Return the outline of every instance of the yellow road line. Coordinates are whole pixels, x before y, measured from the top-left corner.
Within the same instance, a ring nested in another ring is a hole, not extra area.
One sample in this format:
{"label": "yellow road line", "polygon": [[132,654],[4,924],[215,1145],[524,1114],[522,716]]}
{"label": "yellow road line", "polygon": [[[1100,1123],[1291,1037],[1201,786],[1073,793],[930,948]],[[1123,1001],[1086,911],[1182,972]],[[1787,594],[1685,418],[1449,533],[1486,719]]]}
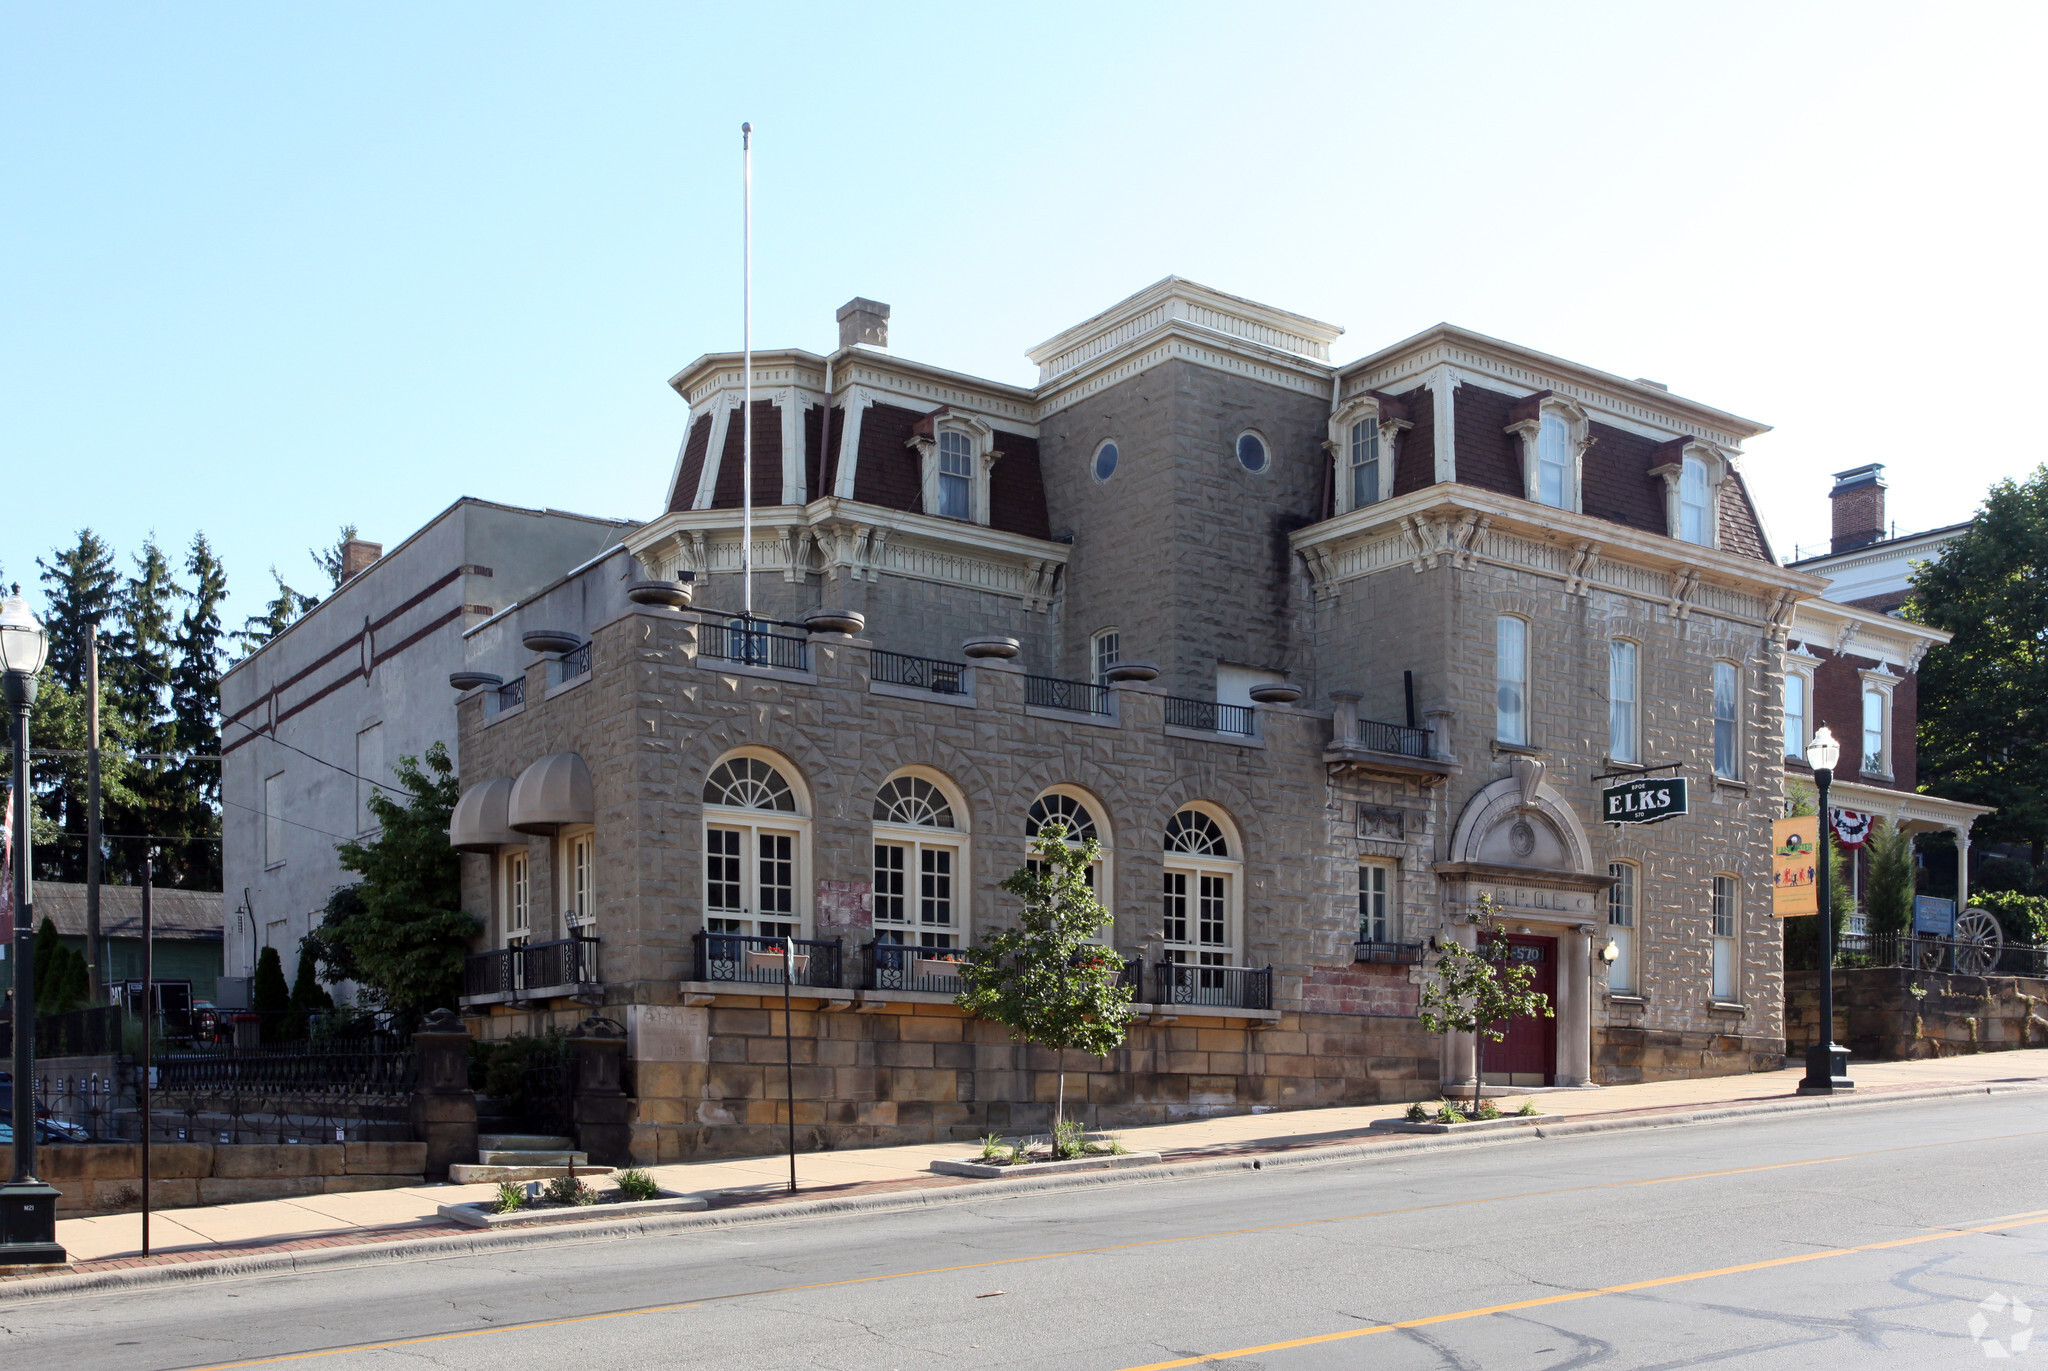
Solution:
{"label": "yellow road line", "polygon": [[[227,1371],[350,1353],[393,1349],[492,1335],[549,1329],[627,1317],[671,1313],[734,1300],[877,1283],[1169,1245],[1488,1204],[1800,1168],[1899,1153],[2038,1136],[2031,1132],[1954,1140],[1773,1163],[1449,1201],[1385,1210],[995,1259],[979,1262],[737,1292],[690,1301],[432,1334],[381,1342],[346,1345],[194,1367],[185,1371]],[[1187,1361],[1161,1364],[1181,1367],[1232,1354],[1218,1353]],[[1578,1299],[1608,1291],[1589,1291],[1560,1298]],[[1361,1331],[1372,1332],[1408,1325],[1388,1324]],[[1472,1311],[1442,1318],[1469,1317],[1488,1311]]]}
{"label": "yellow road line", "polygon": [[1937,1241],[1948,1238],[2048,1223],[2048,1212],[1965,1228],[1947,1228],[1899,1239],[1809,1253],[1530,1299],[1211,1353],[1130,1367],[1122,1371],[1163,1371],[1353,1339],[1403,1329],[1412,1329],[1671,1285]]}

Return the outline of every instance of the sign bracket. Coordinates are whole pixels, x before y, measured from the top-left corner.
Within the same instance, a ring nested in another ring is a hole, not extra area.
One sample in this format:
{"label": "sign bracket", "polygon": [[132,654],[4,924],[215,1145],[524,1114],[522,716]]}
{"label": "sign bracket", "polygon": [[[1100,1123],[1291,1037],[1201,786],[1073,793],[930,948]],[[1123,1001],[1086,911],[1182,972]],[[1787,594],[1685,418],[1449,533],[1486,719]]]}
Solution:
{"label": "sign bracket", "polygon": [[1631,766],[1624,770],[1599,773],[1592,776],[1591,780],[1622,779],[1664,771],[1677,769],[1683,766],[1681,761],[1672,763],[1649,765],[1639,767]]}

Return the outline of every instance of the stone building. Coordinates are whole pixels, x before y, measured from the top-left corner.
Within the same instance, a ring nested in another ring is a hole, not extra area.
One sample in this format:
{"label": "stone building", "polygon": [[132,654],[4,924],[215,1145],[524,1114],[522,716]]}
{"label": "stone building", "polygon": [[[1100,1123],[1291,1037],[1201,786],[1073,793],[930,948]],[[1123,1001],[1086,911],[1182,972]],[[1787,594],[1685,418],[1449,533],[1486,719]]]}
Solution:
{"label": "stone building", "polygon": [[[851,301],[835,353],[756,352],[747,411],[739,355],[707,354],[672,380],[692,414],[661,509],[605,555],[465,630],[459,713],[464,796],[451,830],[480,932],[463,1003],[485,1036],[571,1025],[595,1008],[628,1033],[635,1158],[664,1159],[778,1146],[780,938],[801,940],[795,1115],[815,1146],[1043,1127],[1060,1062],[954,1010],[946,955],[1012,915],[999,887],[1040,822],[1059,817],[1101,841],[1098,883],[1143,1014],[1127,1046],[1105,1060],[1069,1058],[1068,1092],[1106,1126],[1198,1113],[1430,1096],[1474,1073],[1473,1043],[1424,1035],[1416,1016],[1424,968],[1490,895],[1557,1017],[1517,1022],[1485,1064],[1499,1084],[1571,1086],[1776,1067],[1783,1049],[1781,938],[1769,914],[1769,832],[1783,797],[1782,650],[1795,605],[1822,583],[1776,564],[1740,473],[1741,444],[1764,427],[1675,394],[1446,325],[1336,367],[1333,326],[1170,277],[1032,350],[1039,383],[1008,387],[890,355],[885,305]],[[1688,782],[1688,811],[1653,825],[1604,823],[1603,791],[1636,776]],[[751,445],[753,612],[743,616],[741,500]]]}

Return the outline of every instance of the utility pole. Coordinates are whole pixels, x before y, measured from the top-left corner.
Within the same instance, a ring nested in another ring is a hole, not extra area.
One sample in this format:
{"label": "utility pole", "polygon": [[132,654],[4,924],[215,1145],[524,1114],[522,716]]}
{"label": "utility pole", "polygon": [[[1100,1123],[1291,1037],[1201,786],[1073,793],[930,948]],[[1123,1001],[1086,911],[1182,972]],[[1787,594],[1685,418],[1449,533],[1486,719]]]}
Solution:
{"label": "utility pole", "polygon": [[87,658],[88,727],[87,770],[88,794],[86,868],[86,925],[85,952],[89,1002],[99,1003],[105,995],[100,897],[101,871],[101,743],[100,720],[101,709],[97,633],[95,625],[88,627]]}

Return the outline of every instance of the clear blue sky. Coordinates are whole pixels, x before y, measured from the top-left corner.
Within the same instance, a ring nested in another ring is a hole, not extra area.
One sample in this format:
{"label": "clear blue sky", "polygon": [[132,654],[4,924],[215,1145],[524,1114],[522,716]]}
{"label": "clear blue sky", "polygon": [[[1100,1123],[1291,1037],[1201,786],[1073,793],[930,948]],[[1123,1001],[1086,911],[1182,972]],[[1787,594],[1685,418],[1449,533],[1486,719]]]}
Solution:
{"label": "clear blue sky", "polygon": [[8,5],[0,27],[0,415],[0,576],[33,584],[35,556],[90,524],[128,554],[148,531],[177,548],[203,527],[227,560],[238,618],[258,606],[273,562],[297,585],[321,589],[305,551],[347,520],[388,545],[461,494],[624,517],[655,513],[686,415],[664,379],[701,352],[738,347],[739,121],[756,123],[756,342],[827,350],[836,306],[858,292],[892,303],[897,352],[999,380],[1030,381],[1024,349],[1169,272],[1344,325],[1346,359],[1444,319],[1673,389],[1777,427],[1750,446],[1747,469],[1781,548],[1825,538],[1827,473],[1869,460],[1891,463],[1893,515],[1909,528],[1966,518],[1988,483],[2041,461],[2043,8],[2019,5],[864,6]]}

